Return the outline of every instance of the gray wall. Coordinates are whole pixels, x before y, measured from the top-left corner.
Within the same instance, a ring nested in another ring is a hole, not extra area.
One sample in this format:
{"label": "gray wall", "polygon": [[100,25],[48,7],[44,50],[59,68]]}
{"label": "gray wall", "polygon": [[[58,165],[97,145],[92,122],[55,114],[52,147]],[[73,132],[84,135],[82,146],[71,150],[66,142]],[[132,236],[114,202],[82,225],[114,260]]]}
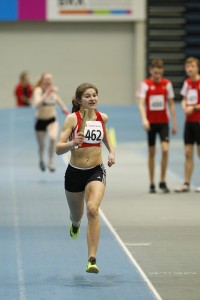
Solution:
{"label": "gray wall", "polygon": [[[0,23],[0,107],[11,107],[15,106],[15,100],[13,94],[14,87],[18,80],[19,75],[24,69],[29,72],[31,81],[34,83],[43,72],[47,71],[53,73],[55,85],[59,87],[59,93],[66,103],[71,103],[71,99],[77,86],[81,83],[87,81],[95,84],[99,89],[99,95],[100,103],[105,104],[128,104],[133,102],[135,98],[135,90],[138,82],[144,74],[143,69],[143,56],[138,61],[138,53],[144,49],[138,49],[138,39],[135,32],[141,34],[141,30],[137,23],[101,23],[25,23]],[[141,59],[141,67],[138,74],[135,69],[138,65]]]}

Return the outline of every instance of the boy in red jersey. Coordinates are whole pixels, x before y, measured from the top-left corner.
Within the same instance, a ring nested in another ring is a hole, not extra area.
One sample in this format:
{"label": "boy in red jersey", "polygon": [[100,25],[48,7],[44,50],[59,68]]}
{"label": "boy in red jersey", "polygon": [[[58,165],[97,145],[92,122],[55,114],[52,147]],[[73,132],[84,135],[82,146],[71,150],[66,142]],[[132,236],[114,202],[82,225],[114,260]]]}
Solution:
{"label": "boy in red jersey", "polygon": [[[174,190],[177,192],[188,192],[190,189],[190,180],[192,175],[193,169],[194,148],[194,144],[197,144],[197,153],[200,158],[200,83],[199,66],[200,64],[198,59],[194,57],[190,57],[186,59],[185,66],[185,70],[188,76],[185,80],[181,92],[182,97],[183,95],[182,104],[182,108],[185,115],[186,116],[184,132],[185,154],[185,174],[184,183],[179,187]],[[196,191],[200,192],[200,188],[197,188]]]}
{"label": "boy in red jersey", "polygon": [[137,90],[137,95],[139,98],[139,110],[141,115],[142,123],[144,128],[147,132],[148,144],[149,148],[148,159],[149,170],[150,180],[150,193],[155,193],[156,190],[154,182],[155,164],[155,151],[156,137],[157,133],[160,136],[162,152],[161,169],[159,188],[165,193],[168,193],[169,191],[165,181],[168,158],[169,142],[169,120],[167,110],[167,104],[168,104],[172,119],[172,133],[175,134],[177,130],[176,115],[174,101],[174,93],[173,88],[171,82],[167,79],[163,77],[164,69],[164,62],[160,59],[154,59],[151,64],[150,71],[151,77],[146,79],[142,82],[138,91]]}

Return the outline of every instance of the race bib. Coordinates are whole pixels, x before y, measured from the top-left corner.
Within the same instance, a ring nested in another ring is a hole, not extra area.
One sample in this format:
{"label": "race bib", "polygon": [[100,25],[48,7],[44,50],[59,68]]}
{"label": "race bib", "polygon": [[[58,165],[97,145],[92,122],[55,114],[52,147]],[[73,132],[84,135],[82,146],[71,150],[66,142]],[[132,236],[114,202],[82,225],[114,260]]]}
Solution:
{"label": "race bib", "polygon": [[99,143],[102,141],[104,136],[103,131],[102,123],[99,121],[86,121],[86,124],[84,132],[84,143],[94,144]]}
{"label": "race bib", "polygon": [[187,100],[187,104],[192,105],[194,105],[198,103],[198,93],[196,89],[190,89],[189,91],[188,89]]}
{"label": "race bib", "polygon": [[164,96],[162,95],[151,95],[149,101],[149,105],[150,111],[159,111],[164,110],[165,106],[164,105]]}

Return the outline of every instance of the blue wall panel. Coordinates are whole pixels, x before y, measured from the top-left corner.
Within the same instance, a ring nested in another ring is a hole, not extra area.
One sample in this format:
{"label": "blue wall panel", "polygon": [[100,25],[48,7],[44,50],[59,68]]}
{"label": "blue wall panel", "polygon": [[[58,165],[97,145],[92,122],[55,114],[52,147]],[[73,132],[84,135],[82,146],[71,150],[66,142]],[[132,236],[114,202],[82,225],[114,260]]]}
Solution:
{"label": "blue wall panel", "polygon": [[16,21],[18,18],[18,0],[0,0],[0,21]]}

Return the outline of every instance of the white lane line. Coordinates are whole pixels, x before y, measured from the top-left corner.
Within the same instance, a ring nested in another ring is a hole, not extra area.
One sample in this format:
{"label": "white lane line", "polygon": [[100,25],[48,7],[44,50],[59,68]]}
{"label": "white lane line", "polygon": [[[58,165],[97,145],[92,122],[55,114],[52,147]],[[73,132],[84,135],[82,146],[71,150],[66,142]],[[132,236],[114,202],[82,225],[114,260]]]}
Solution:
{"label": "white lane line", "polygon": [[191,276],[199,274],[197,272],[187,271],[172,271],[174,272],[170,271],[159,271],[157,272],[149,272],[149,275],[158,276],[156,275],[160,276],[164,275],[165,276]]}
{"label": "white lane line", "polygon": [[15,180],[14,176],[14,172],[12,166],[11,167],[11,182],[12,202],[13,210],[14,216],[13,214],[14,224],[15,239],[16,249],[17,267],[18,277],[19,295],[19,299],[22,300],[26,300],[26,293],[24,277],[24,270],[22,256],[20,238],[19,221],[17,203],[16,190],[14,180]]}
{"label": "white lane line", "polygon": [[14,131],[14,122],[13,115],[14,114],[10,115],[10,124],[11,128],[10,137],[10,143],[9,147],[10,153],[10,168],[11,188],[12,201],[13,215],[13,219],[14,227],[16,251],[17,267],[18,280],[19,296],[19,300],[26,300],[26,292],[24,276],[24,269],[22,257],[21,247],[20,236],[19,221],[19,217],[17,204],[16,187],[15,182],[15,178],[13,164],[13,155],[11,151],[13,145],[12,144],[13,137]]}
{"label": "white lane line", "polygon": [[152,244],[150,243],[125,243],[126,246],[149,246]]}
{"label": "white lane line", "polygon": [[103,220],[110,230],[118,242],[129,258],[134,265],[138,270],[146,283],[155,296],[157,300],[162,300],[161,296],[158,293],[155,288],[150,281],[139,265],[136,261],[135,259],[127,248],[123,241],[122,240],[116,232],[111,224],[108,220],[104,213],[103,213],[101,209],[100,210],[100,214]]}

